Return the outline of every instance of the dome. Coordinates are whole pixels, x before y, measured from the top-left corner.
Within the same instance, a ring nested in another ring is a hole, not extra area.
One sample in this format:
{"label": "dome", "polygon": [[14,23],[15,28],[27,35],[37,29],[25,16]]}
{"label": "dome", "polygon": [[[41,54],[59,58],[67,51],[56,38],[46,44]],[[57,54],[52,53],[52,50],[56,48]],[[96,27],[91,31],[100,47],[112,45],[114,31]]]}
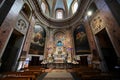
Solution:
{"label": "dome", "polygon": [[50,19],[57,20],[62,20],[72,17],[76,12],[78,8],[79,4],[79,1],[81,0],[39,0],[39,4],[42,14],[46,17]]}

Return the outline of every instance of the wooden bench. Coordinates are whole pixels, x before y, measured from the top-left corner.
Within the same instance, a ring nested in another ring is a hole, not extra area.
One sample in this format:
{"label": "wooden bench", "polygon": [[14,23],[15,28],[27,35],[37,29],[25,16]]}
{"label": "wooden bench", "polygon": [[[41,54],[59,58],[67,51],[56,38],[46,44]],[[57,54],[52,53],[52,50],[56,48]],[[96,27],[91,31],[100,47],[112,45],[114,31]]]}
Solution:
{"label": "wooden bench", "polygon": [[45,72],[45,68],[43,68],[39,66],[29,66],[29,67],[22,69],[25,71],[29,71],[27,70],[31,71],[29,70],[40,71],[38,72],[42,71],[40,72]]}
{"label": "wooden bench", "polygon": [[42,74],[41,69],[40,71],[38,70],[28,70],[23,72],[32,73],[37,76],[41,74]]}
{"label": "wooden bench", "polygon": [[37,79],[36,78],[36,75],[32,72],[7,72],[3,74],[4,76],[9,77],[28,77],[32,79],[33,80]]}
{"label": "wooden bench", "polygon": [[[102,71],[99,71],[95,69],[87,67],[86,67],[82,66],[84,67],[74,68],[73,67],[73,71],[75,71],[78,77],[86,77],[86,78],[90,76],[91,75],[100,73]],[[89,76],[89,74],[90,74],[90,75]]]}
{"label": "wooden bench", "polygon": [[99,72],[85,72],[81,73],[81,79],[84,80],[97,80],[95,79],[99,80],[99,78],[97,77],[99,77],[101,73]]}
{"label": "wooden bench", "polygon": [[85,72],[87,73],[82,73],[82,77],[81,75],[82,80],[115,80],[113,79],[118,80],[120,79],[120,78],[118,74],[116,75],[114,75],[108,72],[97,72],[99,73],[95,72],[91,73],[93,72]]}
{"label": "wooden bench", "polygon": [[31,78],[29,77],[7,77],[3,78],[0,78],[0,80],[31,80]]}

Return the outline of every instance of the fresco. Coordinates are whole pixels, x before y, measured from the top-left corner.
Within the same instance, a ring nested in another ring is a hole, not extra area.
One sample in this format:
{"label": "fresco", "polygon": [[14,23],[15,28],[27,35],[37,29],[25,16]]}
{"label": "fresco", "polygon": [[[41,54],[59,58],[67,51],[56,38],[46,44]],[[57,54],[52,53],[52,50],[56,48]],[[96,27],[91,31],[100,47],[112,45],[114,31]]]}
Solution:
{"label": "fresco", "polygon": [[75,42],[75,47],[76,51],[85,50],[89,50],[89,45],[87,37],[84,26],[82,24],[76,28],[74,32],[74,34],[75,38],[74,36]]}
{"label": "fresco", "polygon": [[55,35],[55,41],[54,39],[56,46],[64,46],[65,44],[65,34],[61,32],[57,32]]}
{"label": "fresco", "polygon": [[33,35],[32,36],[32,40],[30,48],[30,54],[43,54],[44,53],[44,49],[45,37],[45,31],[40,25],[36,25],[34,28]]}

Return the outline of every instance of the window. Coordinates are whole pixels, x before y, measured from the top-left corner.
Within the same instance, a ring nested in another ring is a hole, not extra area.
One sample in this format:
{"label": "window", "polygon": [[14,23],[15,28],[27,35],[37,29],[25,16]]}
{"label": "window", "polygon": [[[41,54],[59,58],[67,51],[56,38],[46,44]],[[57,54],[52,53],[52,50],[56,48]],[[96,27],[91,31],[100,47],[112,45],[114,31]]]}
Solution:
{"label": "window", "polygon": [[44,2],[42,2],[41,7],[43,13],[47,12],[46,11],[46,6]]}
{"label": "window", "polygon": [[98,9],[95,3],[94,2],[92,3],[91,4],[87,10],[87,12],[86,17],[89,18],[95,14]]}
{"label": "window", "polygon": [[63,19],[63,10],[61,9],[57,10],[56,11],[56,19]]}
{"label": "window", "polygon": [[78,7],[78,3],[79,2],[75,1],[72,6],[72,12],[73,14],[77,11]]}

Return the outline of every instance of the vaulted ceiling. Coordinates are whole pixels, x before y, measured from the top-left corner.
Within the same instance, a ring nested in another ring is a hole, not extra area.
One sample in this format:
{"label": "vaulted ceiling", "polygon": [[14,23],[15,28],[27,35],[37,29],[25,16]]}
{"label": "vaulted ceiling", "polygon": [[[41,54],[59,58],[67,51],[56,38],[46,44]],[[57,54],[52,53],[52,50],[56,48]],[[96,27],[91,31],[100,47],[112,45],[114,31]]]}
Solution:
{"label": "vaulted ceiling", "polygon": [[[56,19],[56,10],[62,10],[63,11],[63,15],[64,15],[63,19],[71,17],[74,13],[72,11],[74,10],[71,8],[76,7],[76,11],[81,0],[39,0],[39,3],[40,5],[44,3],[45,4],[39,7],[43,10],[44,14],[48,17],[52,17],[50,18]],[[76,4],[74,7],[75,2]]]}
{"label": "vaulted ceiling", "polygon": [[[47,26],[54,27],[62,28],[63,27],[69,27],[75,25],[77,23],[79,22],[77,21],[81,22],[79,21],[83,18],[84,12],[85,14],[87,7],[88,9],[88,6],[91,1],[92,0],[35,0],[34,2],[36,6],[37,11],[39,12],[38,16],[40,20],[41,20],[45,23],[46,23]],[[61,10],[63,10],[63,14],[64,16],[61,20],[57,19],[56,18],[56,11],[60,9]],[[75,1],[78,5],[76,10],[76,12],[73,12],[75,8],[74,8],[73,4],[75,4]],[[42,4],[44,5],[41,5]]]}

